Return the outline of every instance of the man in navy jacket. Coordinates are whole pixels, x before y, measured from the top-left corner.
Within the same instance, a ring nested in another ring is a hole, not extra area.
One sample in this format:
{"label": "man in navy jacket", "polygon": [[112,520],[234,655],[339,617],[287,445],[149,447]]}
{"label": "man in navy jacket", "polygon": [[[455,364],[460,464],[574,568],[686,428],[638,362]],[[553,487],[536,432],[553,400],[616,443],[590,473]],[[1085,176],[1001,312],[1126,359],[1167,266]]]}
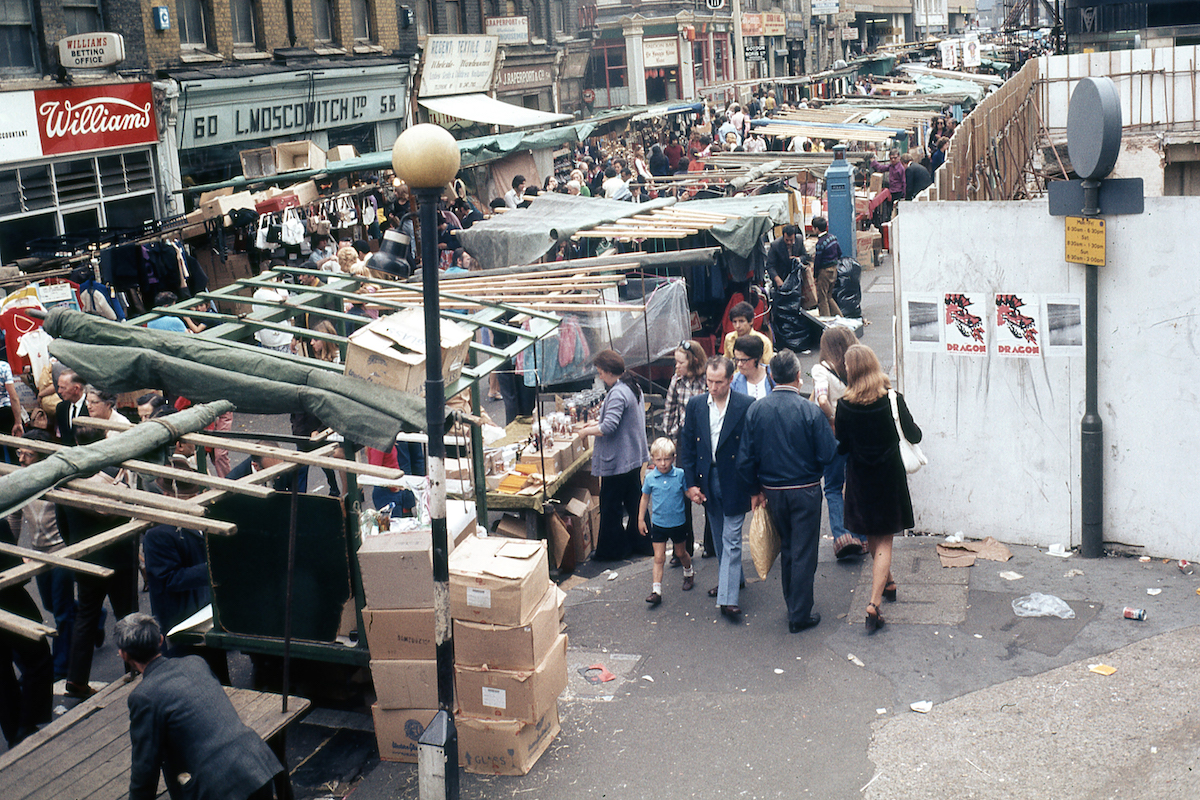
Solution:
{"label": "man in navy jacket", "polygon": [[739,591],[742,580],[742,529],[746,513],[750,510],[750,494],[739,479],[737,462],[747,411],[754,402],[751,396],[730,392],[734,363],[724,356],[714,356],[707,361],[706,376],[709,392],[691,399],[687,404],[679,444],[679,461],[684,473],[688,497],[696,504],[705,504],[712,526],[719,567],[718,586],[708,593],[716,598],[722,614],[732,619],[740,616]]}

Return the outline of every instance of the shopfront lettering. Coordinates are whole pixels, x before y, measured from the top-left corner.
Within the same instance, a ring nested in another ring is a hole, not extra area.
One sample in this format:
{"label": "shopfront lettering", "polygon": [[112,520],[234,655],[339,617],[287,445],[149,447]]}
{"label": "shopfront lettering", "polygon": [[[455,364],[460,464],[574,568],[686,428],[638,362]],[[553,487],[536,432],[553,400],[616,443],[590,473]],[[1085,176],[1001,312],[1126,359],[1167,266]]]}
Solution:
{"label": "shopfront lettering", "polygon": [[147,83],[134,83],[35,91],[30,95],[20,95],[32,98],[42,155],[51,155],[154,142],[158,137],[151,86]]}
{"label": "shopfront lettering", "polygon": [[365,94],[348,97],[328,99],[310,102],[287,103],[235,109],[234,116],[235,133],[240,136],[300,129],[316,126],[325,127],[364,118],[369,101]]}
{"label": "shopfront lettering", "polygon": [[123,99],[112,97],[97,97],[74,105],[70,100],[43,102],[37,111],[44,121],[45,136],[49,139],[141,129],[150,128],[152,105],[148,102],[140,107]]}

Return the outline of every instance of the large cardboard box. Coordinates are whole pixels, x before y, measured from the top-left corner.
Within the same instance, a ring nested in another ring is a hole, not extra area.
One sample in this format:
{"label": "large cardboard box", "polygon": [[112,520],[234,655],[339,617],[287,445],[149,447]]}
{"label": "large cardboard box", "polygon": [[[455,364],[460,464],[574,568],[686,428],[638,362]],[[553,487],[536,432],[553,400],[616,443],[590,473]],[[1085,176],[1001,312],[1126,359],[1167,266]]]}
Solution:
{"label": "large cardboard box", "polygon": [[546,542],[495,537],[475,538],[466,539],[449,558],[451,616],[456,619],[502,625],[523,625],[531,619],[550,583]]}
{"label": "large cardboard box", "polygon": [[384,709],[377,703],[371,706],[380,758],[386,761],[418,763],[418,740],[437,713],[437,709]]}
{"label": "large cardboard box", "polygon": [[570,441],[558,442],[543,450],[534,450],[525,452],[521,457],[519,463],[535,466],[543,475],[551,475],[560,473],[566,470],[573,462],[575,458],[573,446]]}
{"label": "large cardboard box", "polygon": [[269,147],[239,151],[243,176],[247,178],[257,178],[276,174],[277,168],[275,153],[275,148]]}
{"label": "large cardboard box", "polygon": [[291,185],[284,190],[287,193],[294,194],[301,205],[307,205],[316,202],[319,197],[319,193],[314,180],[310,180]]}
{"label": "large cardboard box", "polygon": [[464,715],[481,718],[513,719],[531,723],[536,722],[546,710],[554,706],[559,695],[567,686],[566,652],[567,646],[567,634],[560,634],[543,660],[532,670],[501,670],[459,665],[455,666],[456,692],[459,708]]}
{"label": "large cardboard box", "polygon": [[521,626],[503,626],[454,620],[454,644],[456,665],[506,670],[533,670],[546,656],[558,637],[560,628],[560,610],[566,595],[553,583],[547,590],[529,623]]}
{"label": "large cardboard box", "polygon": [[324,168],[326,164],[325,153],[310,141],[305,140],[283,143],[275,146],[275,160],[277,172],[282,173],[303,170],[318,170]]}
{"label": "large cardboard box", "polygon": [[370,670],[379,707],[386,709],[423,708],[436,707],[438,703],[437,665],[436,659],[415,659],[381,660],[371,659]]}
{"label": "large cardboard box", "polygon": [[[423,311],[417,307],[379,318],[352,334],[347,347],[345,374],[407,392],[424,395],[426,347]],[[447,386],[459,378],[473,334],[462,325],[443,318],[441,322],[441,354],[443,379]]]}
{"label": "large cardboard box", "polygon": [[576,565],[582,563],[590,557],[595,545],[596,527],[593,526],[592,511],[595,506],[598,515],[598,506],[593,495],[586,488],[578,488],[571,491],[565,503],[560,506],[570,534],[570,539]]}
{"label": "large cardboard box", "polygon": [[382,534],[366,537],[358,552],[367,606],[374,609],[429,608],[434,606],[434,587],[432,573],[432,533],[428,529],[410,532]]}
{"label": "large cardboard box", "polygon": [[[224,217],[232,210],[241,208],[255,211],[255,204],[252,193],[246,191],[215,197],[201,206],[204,219]],[[229,224],[226,218],[223,223]]]}
{"label": "large cardboard box", "polygon": [[881,191],[883,186],[884,173],[876,172],[871,174],[869,186],[869,190],[871,194],[877,193]]}
{"label": "large cardboard box", "polygon": [[357,158],[359,154],[354,146],[345,144],[336,146],[329,148],[326,152],[326,161],[332,162]]}
{"label": "large cardboard box", "polygon": [[366,630],[366,639],[372,659],[383,660],[408,659],[436,659],[435,622],[435,611],[432,607],[419,609],[363,609],[363,624]]}
{"label": "large cardboard box", "polygon": [[456,716],[456,730],[458,734],[460,764],[468,773],[519,776],[527,774],[561,730],[556,703],[533,724],[510,720],[478,719],[460,715]]}

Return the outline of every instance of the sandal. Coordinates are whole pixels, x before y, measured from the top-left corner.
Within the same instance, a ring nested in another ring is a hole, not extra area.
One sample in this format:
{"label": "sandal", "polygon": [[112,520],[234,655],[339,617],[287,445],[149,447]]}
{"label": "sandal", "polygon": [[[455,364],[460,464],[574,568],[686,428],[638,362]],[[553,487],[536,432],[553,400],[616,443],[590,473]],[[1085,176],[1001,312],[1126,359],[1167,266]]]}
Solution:
{"label": "sandal", "polygon": [[[868,634],[872,634],[880,628],[884,626],[885,622],[879,612],[879,607],[873,603],[868,603],[865,623]],[[871,612],[874,608],[874,613]]]}
{"label": "sandal", "polygon": [[896,601],[897,597],[897,586],[894,580],[889,580],[882,591],[883,598],[889,601]]}

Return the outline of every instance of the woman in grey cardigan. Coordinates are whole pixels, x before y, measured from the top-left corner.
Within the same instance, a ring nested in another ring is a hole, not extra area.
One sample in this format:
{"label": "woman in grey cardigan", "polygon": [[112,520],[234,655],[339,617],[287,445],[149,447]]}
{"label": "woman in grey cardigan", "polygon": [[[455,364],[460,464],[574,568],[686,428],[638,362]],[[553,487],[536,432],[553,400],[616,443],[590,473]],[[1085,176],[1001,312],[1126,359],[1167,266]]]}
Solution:
{"label": "woman in grey cardigan", "polygon": [[[599,561],[621,560],[630,556],[638,542],[638,512],[641,496],[641,466],[650,460],[645,429],[645,411],[641,390],[626,371],[623,358],[611,349],[598,353],[593,362],[600,378],[608,390],[597,421],[584,427],[582,433],[595,436],[592,463],[592,474],[600,478],[600,522],[594,558]],[[628,521],[623,524],[623,513],[628,514]]]}

